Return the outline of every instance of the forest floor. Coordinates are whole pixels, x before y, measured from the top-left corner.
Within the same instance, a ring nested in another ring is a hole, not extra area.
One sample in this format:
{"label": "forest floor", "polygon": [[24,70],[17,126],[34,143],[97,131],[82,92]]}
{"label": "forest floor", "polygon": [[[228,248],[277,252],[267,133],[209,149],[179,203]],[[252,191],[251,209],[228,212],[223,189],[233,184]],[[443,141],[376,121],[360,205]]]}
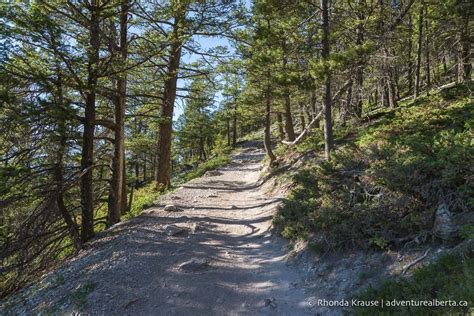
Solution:
{"label": "forest floor", "polygon": [[[371,283],[371,279],[380,278],[389,271],[387,261],[396,262],[395,254],[379,253],[356,253],[315,259],[308,251],[298,252],[284,240],[272,233],[272,218],[286,191],[275,185],[273,179],[263,182],[261,178],[264,152],[252,143],[246,143],[234,154],[230,164],[187,183],[178,189],[163,197],[141,215],[117,225],[102,233],[81,252],[58,269],[45,275],[41,281],[0,302],[0,309],[5,315],[68,314],[79,312],[83,315],[288,315],[342,314],[342,309],[317,306],[317,299],[341,299],[356,290]],[[165,211],[164,206],[173,204],[180,210],[172,212]]]}

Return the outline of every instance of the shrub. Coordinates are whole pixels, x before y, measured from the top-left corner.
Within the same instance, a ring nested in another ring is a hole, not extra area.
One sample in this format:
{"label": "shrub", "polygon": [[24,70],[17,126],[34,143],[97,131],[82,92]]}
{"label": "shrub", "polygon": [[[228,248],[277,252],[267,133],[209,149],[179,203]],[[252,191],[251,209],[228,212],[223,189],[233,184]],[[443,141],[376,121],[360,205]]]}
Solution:
{"label": "shrub", "polygon": [[379,307],[361,307],[355,308],[354,312],[358,315],[429,315],[468,314],[474,303],[474,258],[463,260],[457,256],[453,255],[447,255],[440,258],[436,263],[425,266],[414,271],[412,278],[408,279],[390,280],[386,281],[377,287],[367,289],[356,297],[361,300],[376,300],[393,301],[412,300],[416,301],[437,299],[438,300],[467,301],[468,307],[461,306],[457,307],[452,306],[420,307],[415,306]]}

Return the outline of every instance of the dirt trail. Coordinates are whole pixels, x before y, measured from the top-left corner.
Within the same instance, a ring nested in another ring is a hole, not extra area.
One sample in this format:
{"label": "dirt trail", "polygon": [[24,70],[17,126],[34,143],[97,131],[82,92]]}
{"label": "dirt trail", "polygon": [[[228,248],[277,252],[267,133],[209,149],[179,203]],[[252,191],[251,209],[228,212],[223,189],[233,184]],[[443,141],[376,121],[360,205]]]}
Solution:
{"label": "dirt trail", "polygon": [[[157,205],[132,220],[119,224],[103,234],[87,248],[57,271],[45,277],[42,282],[14,296],[13,300],[3,303],[3,308],[13,314],[57,313],[61,314],[79,311],[94,315],[295,315],[315,314],[302,284],[301,273],[294,267],[286,264],[287,243],[271,233],[271,218],[282,197],[268,194],[269,185],[259,183],[263,154],[261,149],[249,146],[233,156],[232,163],[215,173],[192,181],[158,201]],[[180,208],[180,212],[164,212],[163,207],[171,202]],[[174,230],[185,229],[180,233],[173,236]]]}

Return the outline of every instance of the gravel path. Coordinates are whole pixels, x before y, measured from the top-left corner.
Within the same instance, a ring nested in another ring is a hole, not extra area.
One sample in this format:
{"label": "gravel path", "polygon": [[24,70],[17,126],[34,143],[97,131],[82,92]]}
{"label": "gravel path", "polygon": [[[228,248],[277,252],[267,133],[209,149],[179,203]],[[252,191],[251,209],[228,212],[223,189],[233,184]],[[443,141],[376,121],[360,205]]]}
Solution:
{"label": "gravel path", "polygon": [[[314,314],[301,283],[301,273],[294,267],[285,263],[288,250],[286,242],[271,234],[271,218],[282,197],[270,192],[271,185],[259,183],[263,154],[261,148],[245,147],[235,155],[229,165],[205,176],[187,183],[177,190],[159,200],[155,206],[133,219],[115,226],[103,234],[75,258],[53,273],[48,274],[41,282],[15,295],[0,306],[8,314],[64,314],[82,311],[81,315],[297,315]],[[164,212],[164,205],[173,204],[181,210],[174,212]]]}

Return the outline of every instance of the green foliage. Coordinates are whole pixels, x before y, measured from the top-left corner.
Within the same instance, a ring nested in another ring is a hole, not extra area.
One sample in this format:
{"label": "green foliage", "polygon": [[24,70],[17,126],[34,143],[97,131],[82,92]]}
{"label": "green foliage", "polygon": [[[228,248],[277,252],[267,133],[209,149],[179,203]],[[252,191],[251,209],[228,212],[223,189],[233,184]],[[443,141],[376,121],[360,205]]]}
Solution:
{"label": "green foliage", "polygon": [[412,300],[416,301],[436,299],[440,301],[452,300],[457,302],[464,301],[468,302],[468,307],[461,306],[455,307],[451,306],[421,307],[393,307],[391,306],[383,308],[379,307],[356,307],[354,311],[356,315],[428,315],[469,314],[474,303],[474,257],[464,260],[457,256],[452,255],[448,255],[440,258],[436,263],[425,266],[414,271],[412,278],[408,279],[390,280],[374,288],[370,288],[357,296],[359,300],[379,300],[390,301],[395,300],[399,301],[408,300]]}
{"label": "green foliage", "polygon": [[460,236],[464,239],[474,239],[474,225],[464,225],[460,230]]}
{"label": "green foliage", "polygon": [[138,215],[144,210],[152,206],[153,202],[158,199],[161,193],[156,187],[156,182],[153,181],[145,186],[135,190],[133,194],[133,198],[131,207],[130,211],[125,214],[125,218],[129,219]]}
{"label": "green foliage", "polygon": [[[360,132],[354,143],[347,144],[335,152],[332,161],[302,171],[294,177],[294,186],[288,198],[274,219],[275,227],[288,239],[302,239],[314,234],[324,235],[324,249],[353,248],[372,248],[385,249],[397,245],[396,240],[428,231],[432,224],[432,214],[441,201],[449,201],[453,212],[472,210],[474,192],[468,176],[474,172],[473,136],[474,104],[467,98],[449,102],[438,96],[421,99],[417,104],[387,114],[381,119]],[[321,145],[310,139],[300,147],[304,149]],[[339,136],[343,138],[348,133],[343,131]]]}
{"label": "green foliage", "polygon": [[193,179],[201,176],[205,174],[207,171],[216,169],[229,163],[231,158],[227,155],[221,155],[208,159],[208,160],[197,165],[193,170],[186,174],[183,177],[185,181],[189,181]]}

